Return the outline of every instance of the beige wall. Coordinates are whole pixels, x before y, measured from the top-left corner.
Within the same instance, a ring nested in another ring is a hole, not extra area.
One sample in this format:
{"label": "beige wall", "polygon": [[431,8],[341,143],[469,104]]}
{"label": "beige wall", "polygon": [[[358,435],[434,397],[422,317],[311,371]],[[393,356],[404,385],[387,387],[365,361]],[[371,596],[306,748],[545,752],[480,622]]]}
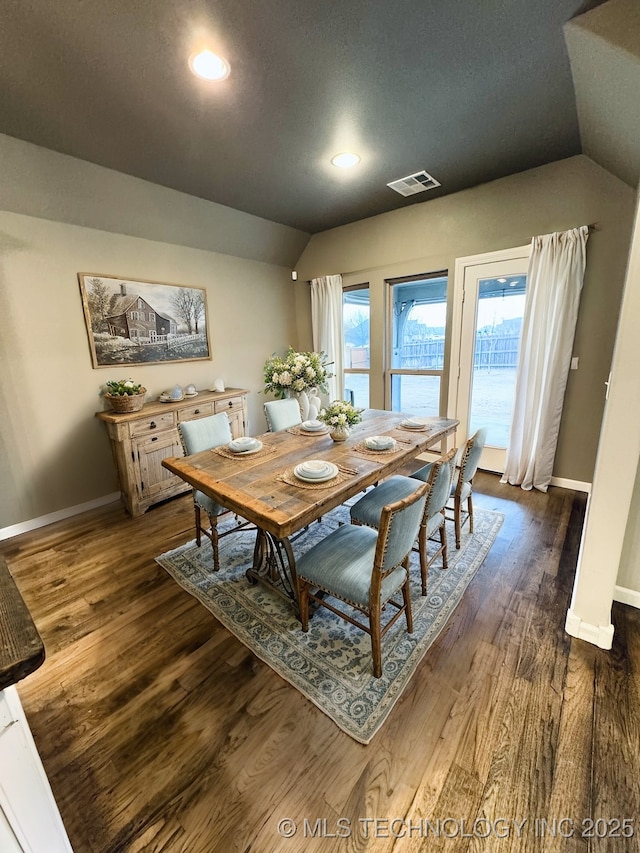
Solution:
{"label": "beige wall", "polygon": [[[222,376],[228,385],[249,388],[250,431],[263,431],[262,365],[273,350],[284,350],[287,344],[297,345],[292,285],[288,268],[216,253],[7,212],[0,212],[0,315],[3,321],[0,342],[0,529],[95,500],[119,490],[104,427],[93,415],[103,405],[98,395],[101,384],[110,378],[132,376],[155,395],[173,384],[195,383],[199,388],[208,388],[216,376]],[[209,328],[213,353],[213,360],[115,369],[92,369],[77,276],[78,271],[112,274],[207,288]]]}
{"label": "beige wall", "polygon": [[[589,238],[587,267],[573,352],[580,357],[580,369],[570,372],[553,476],[584,482],[591,482],[604,403],[604,384],[609,371],[632,226],[635,191],[582,155],[438,199],[412,204],[403,209],[364,220],[313,236],[297,263],[297,320],[301,341],[308,345],[310,331],[308,286],[303,282],[319,275],[342,273],[348,282],[370,281],[372,328],[383,328],[385,277],[448,269],[453,277],[456,258],[528,244],[532,236],[596,222],[599,229]],[[371,405],[383,406],[383,344],[379,338],[372,340]]]}

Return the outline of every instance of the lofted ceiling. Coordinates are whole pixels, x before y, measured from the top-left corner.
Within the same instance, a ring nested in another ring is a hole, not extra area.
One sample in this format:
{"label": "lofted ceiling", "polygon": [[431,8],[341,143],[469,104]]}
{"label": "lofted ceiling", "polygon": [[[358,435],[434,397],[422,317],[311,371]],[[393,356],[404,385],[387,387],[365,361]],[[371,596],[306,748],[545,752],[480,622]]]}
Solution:
{"label": "lofted ceiling", "polygon": [[[0,132],[80,159],[312,233],[453,192],[582,152],[576,102],[562,25],[599,0],[393,0],[159,0],[2,0],[0,7]],[[195,44],[204,42],[228,59],[232,72],[224,83],[205,82],[192,75],[186,62]],[[385,184],[423,169],[433,175],[442,186],[404,199]],[[359,152],[362,163],[348,172],[329,165],[331,156],[345,149]]]}

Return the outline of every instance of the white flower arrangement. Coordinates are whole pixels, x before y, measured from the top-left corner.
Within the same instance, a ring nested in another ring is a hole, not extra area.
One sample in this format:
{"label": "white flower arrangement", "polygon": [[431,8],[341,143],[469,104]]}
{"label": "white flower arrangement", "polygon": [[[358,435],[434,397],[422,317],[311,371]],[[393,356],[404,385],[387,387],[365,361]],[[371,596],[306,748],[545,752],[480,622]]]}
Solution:
{"label": "white flower arrangement", "polygon": [[317,418],[331,428],[341,426],[352,426],[360,422],[362,419],[361,411],[357,409],[348,402],[339,400],[335,400],[328,406],[320,411]]}
{"label": "white flower arrangement", "polygon": [[271,392],[278,398],[284,398],[290,394],[308,390],[313,388],[326,393],[327,389],[327,380],[333,375],[329,370],[325,352],[297,352],[291,346],[284,358],[274,355],[266,361],[264,368],[265,392]]}

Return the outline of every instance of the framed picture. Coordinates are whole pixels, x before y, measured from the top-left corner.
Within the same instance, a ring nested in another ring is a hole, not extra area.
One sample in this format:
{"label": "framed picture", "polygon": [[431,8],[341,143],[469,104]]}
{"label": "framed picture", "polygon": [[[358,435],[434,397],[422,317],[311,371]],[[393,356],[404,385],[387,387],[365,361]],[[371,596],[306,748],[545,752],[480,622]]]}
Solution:
{"label": "framed picture", "polygon": [[194,360],[212,359],[207,327],[206,289],[151,281],[144,281],[94,273],[78,273],[88,339],[94,368]]}

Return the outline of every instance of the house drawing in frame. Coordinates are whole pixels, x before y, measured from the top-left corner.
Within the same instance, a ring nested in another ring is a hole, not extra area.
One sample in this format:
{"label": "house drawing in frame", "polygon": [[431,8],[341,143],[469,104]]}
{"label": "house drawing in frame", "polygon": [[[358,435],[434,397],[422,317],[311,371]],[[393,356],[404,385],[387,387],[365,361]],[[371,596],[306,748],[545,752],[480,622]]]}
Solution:
{"label": "house drawing in frame", "polygon": [[144,281],[92,273],[78,273],[89,343],[94,368],[121,365],[146,364],[211,358],[211,354],[207,328],[206,293],[205,289],[150,281]]}

